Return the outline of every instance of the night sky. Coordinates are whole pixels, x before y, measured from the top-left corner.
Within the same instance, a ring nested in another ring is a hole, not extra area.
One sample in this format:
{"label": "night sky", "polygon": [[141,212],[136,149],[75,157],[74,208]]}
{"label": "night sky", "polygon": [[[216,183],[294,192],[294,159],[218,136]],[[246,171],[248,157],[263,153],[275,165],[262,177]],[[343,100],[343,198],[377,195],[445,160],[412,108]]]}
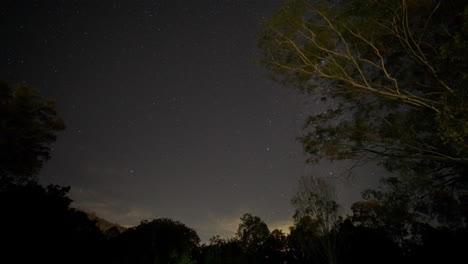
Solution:
{"label": "night sky", "polygon": [[15,82],[24,82],[38,88],[44,96],[55,99],[59,115],[66,121],[67,129],[60,133],[50,160],[41,173],[41,182],[72,186],[71,196],[75,206],[125,226],[137,225],[143,219],[168,217],[194,228],[204,242],[213,235],[233,236],[243,212],[260,216],[271,228],[285,227],[291,223],[293,211],[289,202],[299,177],[306,175],[337,177],[338,200],[346,207],[359,197],[359,191],[370,184],[369,178],[379,172],[373,167],[358,170],[352,181],[343,178],[349,163],[322,163],[314,166],[306,165],[301,145],[297,141],[305,115],[321,110],[318,106],[294,90],[274,83],[258,63],[257,35],[261,18],[270,16],[282,0],[203,0],[77,1],[67,0],[7,1],[3,0],[0,9],[1,22],[0,79]]}

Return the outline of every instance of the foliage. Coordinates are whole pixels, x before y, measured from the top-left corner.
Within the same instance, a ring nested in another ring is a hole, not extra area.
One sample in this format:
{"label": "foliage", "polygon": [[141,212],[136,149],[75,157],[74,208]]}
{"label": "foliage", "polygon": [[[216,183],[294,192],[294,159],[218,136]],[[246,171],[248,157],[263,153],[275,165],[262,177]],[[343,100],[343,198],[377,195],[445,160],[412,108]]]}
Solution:
{"label": "foliage", "polygon": [[366,1],[310,0],[289,0],[270,19],[265,21],[260,43],[263,53],[263,62],[274,74],[274,78],[285,84],[295,86],[320,101],[326,101],[327,110],[310,116],[305,126],[307,132],[301,138],[305,151],[310,154],[309,162],[316,162],[324,158],[332,160],[353,159],[356,167],[371,161],[378,161],[390,171],[418,177],[422,175],[428,176],[433,185],[449,186],[457,193],[466,192],[468,169],[468,117],[466,57],[465,52],[468,46],[468,6],[465,0],[429,1],[404,0]]}
{"label": "foliage", "polygon": [[419,240],[411,246],[406,256],[407,259],[407,263],[455,263],[467,258],[466,251],[468,244],[468,229],[464,228],[460,228],[453,230],[447,228],[441,227],[436,228],[426,224],[421,224],[418,228]]}
{"label": "foliage", "polygon": [[64,123],[57,115],[55,108],[54,101],[50,99],[42,99],[37,90],[26,85],[19,85],[13,86],[0,81],[0,177],[12,177],[19,182],[24,182],[33,179],[37,174],[45,161],[49,159],[51,150],[50,146],[56,139],[56,132],[64,129]]}
{"label": "foliage", "polygon": [[319,178],[310,176],[312,177],[304,177],[300,178],[297,191],[291,201],[292,205],[296,209],[294,219],[298,221],[307,215],[317,222],[319,235],[325,235],[331,231],[338,220],[338,211],[339,207],[335,200],[335,191],[332,185],[323,178]]}
{"label": "foliage", "polygon": [[288,243],[288,239],[287,235],[280,230],[274,229],[270,234],[268,238],[264,243],[262,251],[263,255],[264,262],[270,264],[281,264],[288,263],[289,258],[288,257],[288,250],[289,252]]}
{"label": "foliage", "polygon": [[218,236],[215,236],[210,239],[210,244],[201,247],[201,255],[199,259],[198,263],[211,264],[225,263],[228,264],[243,264],[248,262],[247,258],[237,239],[223,239]]}
{"label": "foliage", "polygon": [[323,244],[321,239],[323,238],[320,229],[319,224],[316,220],[309,216],[304,216],[296,221],[293,227],[290,228],[290,234],[288,237],[288,245],[290,249],[291,258],[297,263],[322,263],[326,262],[323,255],[325,248],[322,247]]}
{"label": "foliage", "polygon": [[[303,241],[298,244],[303,245],[311,243],[308,247],[315,259],[320,258],[324,258],[329,263],[336,263],[336,239],[334,229],[340,221],[339,212],[339,207],[335,200],[335,191],[332,185],[323,178],[319,178],[310,176],[312,177],[302,177],[299,181],[298,189],[291,201],[296,210],[294,217],[296,226],[291,230],[291,236],[296,240]],[[304,248],[299,251],[308,252]],[[306,242],[307,238],[311,241]]]}
{"label": "foliage", "polygon": [[466,208],[462,203],[464,196],[460,194],[457,198],[452,194],[452,190],[445,187],[432,186],[431,181],[425,177],[421,178],[415,177],[398,177],[390,177],[382,179],[383,184],[378,190],[367,190],[362,193],[365,200],[354,203],[351,208],[353,212],[351,219],[355,225],[376,229],[386,229],[395,241],[401,242],[408,238],[417,240],[418,230],[414,229],[422,223],[431,223],[437,225],[442,225],[456,229],[464,224],[468,215]]}
{"label": "foliage", "polygon": [[0,238],[2,246],[2,254],[0,262],[29,263],[35,262],[46,263],[98,263],[103,260],[100,258],[103,249],[104,237],[93,221],[89,220],[86,214],[70,207],[71,200],[66,195],[70,188],[51,185],[45,188],[35,183],[21,184],[21,185],[1,180],[0,186],[0,206],[2,213],[0,220]]}
{"label": "foliage", "polygon": [[148,221],[142,221],[138,226],[129,229],[116,238],[114,247],[120,250],[114,257],[114,263],[193,263],[193,255],[199,244],[200,240],[198,236],[194,230],[177,221],[165,218]]}
{"label": "foliage", "polygon": [[418,261],[408,262],[405,261],[403,248],[388,235],[391,231],[383,229],[377,229],[364,226],[355,225],[348,219],[341,223],[337,231],[339,237],[337,246],[340,253],[339,263],[358,263],[365,264],[380,263],[384,264],[399,263],[422,263]]}
{"label": "foliage", "polygon": [[259,250],[267,240],[269,238],[270,232],[267,226],[259,217],[248,214],[244,214],[241,218],[241,223],[240,223],[237,231],[236,236],[242,248],[246,254],[250,255]]}

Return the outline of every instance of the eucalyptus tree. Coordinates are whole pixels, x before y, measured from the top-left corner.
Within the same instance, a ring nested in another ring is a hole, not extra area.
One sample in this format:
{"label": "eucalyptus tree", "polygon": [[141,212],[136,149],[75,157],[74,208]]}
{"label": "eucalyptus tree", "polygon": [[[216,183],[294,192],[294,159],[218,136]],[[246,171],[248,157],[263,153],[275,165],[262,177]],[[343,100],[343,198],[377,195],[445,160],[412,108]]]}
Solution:
{"label": "eucalyptus tree", "polygon": [[[304,127],[304,133],[300,138],[305,151],[309,154],[308,161],[313,163],[324,159],[333,160],[354,160],[354,168],[375,160],[400,177],[400,183],[419,192],[413,196],[425,203],[433,203],[434,193],[448,193],[459,203],[467,202],[468,182],[468,102],[466,52],[468,45],[468,6],[465,0],[432,1],[428,0],[287,0],[271,18],[264,21],[259,44],[262,51],[262,62],[272,73],[273,78],[286,85],[296,87],[325,107],[325,111],[310,116]],[[424,188],[419,188],[415,182],[424,182]],[[418,203],[413,203],[412,210],[418,210]]]}

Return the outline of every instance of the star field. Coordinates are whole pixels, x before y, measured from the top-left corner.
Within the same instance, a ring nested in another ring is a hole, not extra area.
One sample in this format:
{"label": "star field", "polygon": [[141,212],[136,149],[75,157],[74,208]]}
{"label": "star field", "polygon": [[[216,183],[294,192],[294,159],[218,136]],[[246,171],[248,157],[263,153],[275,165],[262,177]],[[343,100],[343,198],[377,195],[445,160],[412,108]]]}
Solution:
{"label": "star field", "polygon": [[[295,139],[301,132],[302,123],[308,111],[316,110],[305,97],[288,88],[281,87],[269,80],[268,75],[255,61],[257,57],[256,36],[260,18],[269,16],[282,1],[214,0],[188,1],[64,1],[6,1],[1,8],[3,42],[0,57],[1,79],[27,83],[39,88],[43,95],[56,99],[59,114],[66,122],[67,130],[60,134],[50,160],[41,175],[43,181],[72,186],[72,196],[76,206],[123,225],[136,225],[140,220],[161,217],[171,217],[195,228],[204,241],[215,234],[231,236],[241,214],[248,212],[258,215],[273,228],[287,225],[292,213],[289,201],[298,177],[309,173],[322,174],[338,174],[346,167],[322,163],[315,167],[306,166],[300,144]],[[343,199],[357,196],[341,190]]]}

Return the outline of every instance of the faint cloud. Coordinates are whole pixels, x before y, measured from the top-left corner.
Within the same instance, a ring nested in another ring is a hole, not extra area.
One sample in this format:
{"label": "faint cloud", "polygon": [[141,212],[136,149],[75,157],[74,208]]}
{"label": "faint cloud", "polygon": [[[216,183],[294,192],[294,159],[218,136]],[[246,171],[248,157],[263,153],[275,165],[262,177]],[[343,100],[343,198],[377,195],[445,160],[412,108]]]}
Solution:
{"label": "faint cloud", "polygon": [[[209,239],[215,235],[218,235],[223,238],[229,238],[234,237],[236,233],[241,222],[240,218],[247,211],[243,210],[238,210],[244,213],[233,214],[228,216],[223,215],[219,215],[213,212],[208,212],[209,217],[207,222],[202,224],[197,225],[197,231],[201,238],[202,242],[207,243]],[[276,229],[280,230],[284,233],[288,235],[290,231],[289,227],[293,226],[293,219],[282,219],[270,221],[266,221],[262,218],[268,226],[270,231]]]}
{"label": "faint cloud", "polygon": [[218,230],[222,231],[224,233],[228,233],[232,235],[234,235],[236,232],[240,223],[240,217],[234,218],[223,217],[221,218],[215,218],[214,220]]}
{"label": "faint cloud", "polygon": [[127,177],[130,172],[134,173],[132,169],[126,166],[113,164],[110,166],[104,166],[101,164],[97,164],[93,162],[89,162],[85,164],[84,164],[83,168],[85,173],[88,175],[97,175],[102,178],[109,178],[118,179]]}
{"label": "faint cloud", "polygon": [[125,227],[129,227],[137,225],[143,220],[155,218],[155,214],[150,209],[138,206],[127,205],[123,202],[119,200],[110,198],[89,189],[82,189],[72,188],[70,195],[72,199],[77,201],[73,203],[73,207],[77,208],[84,211],[95,214],[100,217],[112,222],[116,223]]}
{"label": "faint cloud", "polygon": [[270,231],[274,230],[275,229],[281,230],[283,233],[288,234],[290,233],[290,227],[294,224],[292,219],[287,219],[289,220],[278,220],[271,222],[273,223],[268,224]]}

